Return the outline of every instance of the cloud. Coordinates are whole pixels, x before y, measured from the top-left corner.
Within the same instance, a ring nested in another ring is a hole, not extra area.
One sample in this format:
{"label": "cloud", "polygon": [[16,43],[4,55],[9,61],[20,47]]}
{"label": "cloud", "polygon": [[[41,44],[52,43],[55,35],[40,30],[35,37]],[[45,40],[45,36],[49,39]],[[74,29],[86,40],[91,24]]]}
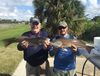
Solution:
{"label": "cloud", "polygon": [[87,0],[78,0],[81,1],[84,6],[88,5],[87,4]]}
{"label": "cloud", "polygon": [[[0,0],[0,4],[1,2],[0,7],[0,18],[12,19],[23,20],[29,20],[30,17],[34,15],[34,8],[32,4],[32,1],[34,0]],[[100,15],[100,0],[80,0],[85,7],[85,15],[88,15],[89,18],[94,18],[92,17],[96,16]]]}
{"label": "cloud", "polygon": [[32,15],[33,17],[34,11],[33,13],[34,9],[34,8],[32,4],[32,0],[19,0],[21,1],[17,0],[0,0],[0,4],[1,2],[0,7],[0,18],[8,19],[12,19],[23,20],[28,20]]}
{"label": "cloud", "polygon": [[6,6],[4,5],[8,6],[12,6],[23,5],[29,6],[32,5],[32,1],[34,0],[19,0],[21,1],[17,0],[0,0],[2,6],[3,5]]}
{"label": "cloud", "polygon": [[100,15],[100,1],[98,0],[80,0],[83,4],[85,7],[85,15],[87,15],[87,17],[92,18],[96,16]]}

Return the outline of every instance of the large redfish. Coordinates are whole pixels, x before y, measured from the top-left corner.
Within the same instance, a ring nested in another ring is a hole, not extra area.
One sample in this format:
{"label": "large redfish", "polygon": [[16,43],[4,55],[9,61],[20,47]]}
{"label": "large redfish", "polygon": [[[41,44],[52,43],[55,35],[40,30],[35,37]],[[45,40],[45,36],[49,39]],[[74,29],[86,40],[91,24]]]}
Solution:
{"label": "large redfish", "polygon": [[34,45],[43,44],[45,40],[46,40],[50,41],[50,45],[55,46],[53,47],[58,48],[62,46],[65,47],[72,47],[70,46],[75,45],[77,47],[86,48],[84,49],[90,50],[94,47],[88,46],[87,47],[86,43],[80,40],[76,39],[68,39],[60,38],[52,41],[51,42],[49,38],[47,38],[43,37],[45,38],[37,37],[36,38],[32,37],[22,36],[18,38],[11,38],[3,40],[5,44],[5,46],[7,46],[11,44],[12,43],[16,42],[20,42],[24,40],[28,41],[30,44]]}

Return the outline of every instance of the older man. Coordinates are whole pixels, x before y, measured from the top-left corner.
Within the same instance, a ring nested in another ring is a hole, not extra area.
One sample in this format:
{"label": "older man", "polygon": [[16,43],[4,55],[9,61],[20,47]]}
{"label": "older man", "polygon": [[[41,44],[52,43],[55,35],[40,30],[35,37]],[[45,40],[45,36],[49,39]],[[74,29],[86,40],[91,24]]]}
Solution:
{"label": "older man", "polygon": [[[49,42],[47,42],[45,41],[44,45],[42,45],[38,44],[37,47],[35,47],[28,42],[29,41],[24,40],[23,41],[19,43],[17,47],[18,47],[18,50],[23,51],[24,55],[24,61],[25,59],[27,63],[26,66],[26,72],[27,76],[40,76],[40,73],[41,69],[44,70],[45,74],[45,76],[51,76],[49,75],[51,74],[48,75],[49,69],[49,63],[47,59],[48,59],[48,48]],[[41,24],[39,20],[40,19],[35,18],[31,18],[30,20],[30,24],[31,30],[26,32],[22,34],[22,36],[26,36],[32,38],[36,38],[40,37],[43,38],[48,36],[47,32],[43,30],[41,30]]]}

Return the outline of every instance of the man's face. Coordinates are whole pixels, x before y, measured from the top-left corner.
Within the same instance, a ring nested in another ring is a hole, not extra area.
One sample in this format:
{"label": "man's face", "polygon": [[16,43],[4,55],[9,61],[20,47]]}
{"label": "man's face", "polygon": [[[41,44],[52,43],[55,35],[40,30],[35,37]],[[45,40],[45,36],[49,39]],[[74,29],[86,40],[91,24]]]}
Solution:
{"label": "man's face", "polygon": [[31,31],[35,33],[38,33],[40,31],[41,27],[41,23],[35,22],[33,23],[31,23]]}
{"label": "man's face", "polygon": [[64,35],[68,33],[68,27],[59,26],[58,28],[59,34]]}

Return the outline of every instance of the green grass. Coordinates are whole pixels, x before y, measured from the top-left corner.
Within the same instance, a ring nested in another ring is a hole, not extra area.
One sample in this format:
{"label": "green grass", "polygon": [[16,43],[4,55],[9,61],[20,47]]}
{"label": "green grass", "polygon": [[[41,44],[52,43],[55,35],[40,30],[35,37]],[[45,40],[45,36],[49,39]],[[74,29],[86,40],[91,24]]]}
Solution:
{"label": "green grass", "polygon": [[21,60],[23,58],[23,54],[20,50],[19,52],[16,47],[17,43],[14,43],[8,46],[9,47],[4,47],[3,41],[2,40],[9,38],[15,37],[19,37],[22,33],[28,30],[30,28],[26,25],[22,25],[18,26],[20,25],[16,26],[18,25],[15,26],[10,28],[0,29],[0,76],[11,76],[12,74],[15,70],[18,65],[18,64]]}
{"label": "green grass", "polygon": [[[15,46],[17,45],[15,44],[10,45],[9,47],[5,48],[4,47],[0,48],[0,74],[6,74],[12,75],[12,74],[18,65],[19,61],[20,62],[22,58],[22,52],[18,51]],[[1,76],[2,75],[0,75],[0,76]]]}
{"label": "green grass", "polygon": [[22,33],[28,30],[30,28],[26,25],[19,25],[21,26],[17,25],[14,27],[3,29],[0,30],[0,46],[4,45],[3,44],[2,40],[9,38],[15,37],[19,37]]}

